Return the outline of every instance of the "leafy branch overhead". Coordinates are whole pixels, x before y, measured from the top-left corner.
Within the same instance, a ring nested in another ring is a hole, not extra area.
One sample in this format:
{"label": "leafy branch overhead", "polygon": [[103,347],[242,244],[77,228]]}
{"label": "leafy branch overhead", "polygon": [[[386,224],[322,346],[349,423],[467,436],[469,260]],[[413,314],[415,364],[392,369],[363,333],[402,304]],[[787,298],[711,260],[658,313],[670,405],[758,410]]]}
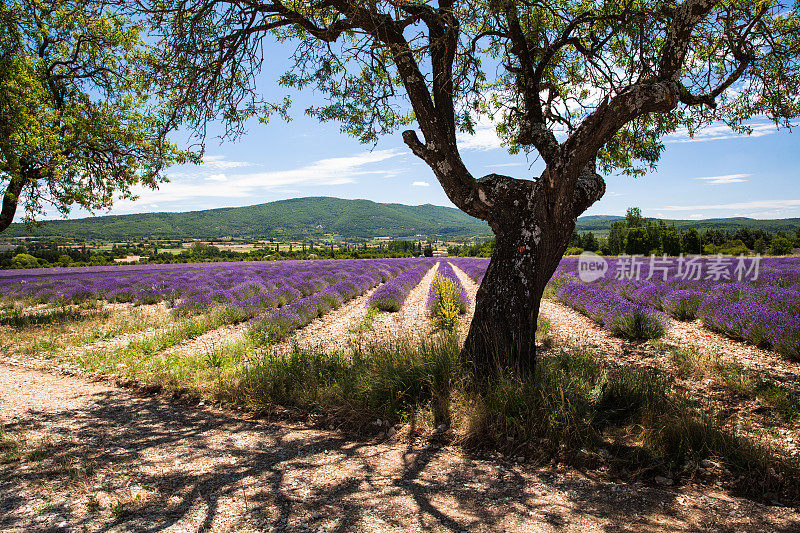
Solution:
{"label": "leafy branch overhead", "polygon": [[153,188],[162,180],[161,168],[186,157],[166,137],[169,127],[161,108],[147,94],[153,57],[139,36],[143,28],[112,9],[104,2],[81,0],[1,0],[0,6],[0,186],[4,185],[0,232],[11,223],[19,206],[23,207],[26,221],[33,221],[49,204],[65,215],[74,204],[90,210],[108,207],[116,197],[133,198],[131,187],[138,182]]}
{"label": "leafy branch overhead", "polygon": [[248,116],[287,112],[287,101],[268,103],[260,97],[255,82],[260,67],[276,53],[268,41],[276,37],[293,50],[291,68],[279,81],[294,89],[312,86],[327,96],[327,103],[306,110],[321,119],[341,121],[344,130],[366,142],[416,121],[427,142],[417,142],[412,132],[405,137],[415,153],[431,160],[435,151],[454,150],[456,130],[471,131],[478,113],[493,114],[499,121],[499,130],[512,150],[534,150],[549,164],[564,153],[583,152],[572,164],[585,164],[597,154],[602,171],[638,172],[656,162],[663,148],[658,138],[682,125],[692,130],[719,119],[738,129],[753,115],[766,115],[783,125],[798,115],[798,18],[791,5],[785,2],[692,0],[686,2],[642,1],[443,1],[439,2],[338,0],[273,2],[172,0],[146,6],[163,32],[166,72],[182,72],[169,87],[170,94],[178,94],[187,120],[198,127],[213,117],[224,116],[236,129]]}

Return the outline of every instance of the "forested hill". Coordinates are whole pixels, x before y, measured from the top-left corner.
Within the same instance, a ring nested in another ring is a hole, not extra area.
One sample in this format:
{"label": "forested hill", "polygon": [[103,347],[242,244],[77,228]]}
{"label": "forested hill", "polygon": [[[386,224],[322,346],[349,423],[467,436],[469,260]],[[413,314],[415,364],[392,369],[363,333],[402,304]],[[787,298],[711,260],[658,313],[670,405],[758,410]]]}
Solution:
{"label": "forested hill", "polygon": [[[347,239],[368,239],[378,237],[413,237],[418,236],[449,239],[474,236],[491,236],[488,225],[454,208],[430,205],[411,206],[400,204],[386,204],[365,200],[348,200],[329,197],[306,197],[279,201],[251,206],[176,213],[152,213],[95,217],[73,220],[52,220],[31,232],[22,224],[12,224],[0,237],[49,236],[77,240],[132,241],[144,239],[197,239],[212,240],[230,238],[278,239],[293,240],[335,234]],[[800,225],[800,219],[758,220],[743,218],[700,220],[667,220],[681,230],[689,228],[734,230],[740,227],[761,228],[768,232],[792,231]],[[595,215],[578,218],[578,231],[604,232],[610,223],[623,217],[604,215]]]}
{"label": "forested hill", "polygon": [[[33,231],[33,235],[60,237],[71,239],[98,239],[108,241],[130,241],[142,239],[223,239],[228,237],[266,239],[271,238],[296,240],[328,234],[336,234],[348,239],[383,237],[412,237],[416,235],[447,238],[491,235],[488,225],[454,208],[430,205],[411,206],[399,204],[384,204],[366,200],[348,200],[329,197],[306,197],[279,201],[252,206],[177,213],[153,213],[94,217],[67,221],[62,220],[50,221]],[[32,235],[23,224],[12,224],[2,237]]]}
{"label": "forested hill", "polygon": [[[666,224],[675,226],[678,231],[683,231],[690,228],[694,228],[701,232],[712,229],[730,231],[732,232],[740,228],[746,227],[750,229],[761,229],[769,233],[774,233],[780,231],[793,234],[800,225],[800,218],[774,219],[765,220],[742,217],[733,217],[731,218],[718,218],[695,220],[665,219]],[[624,220],[625,217],[608,215],[594,215],[579,218],[577,222],[577,229],[582,232],[602,232],[608,230],[611,223],[616,220]],[[648,218],[645,220],[657,220]]]}

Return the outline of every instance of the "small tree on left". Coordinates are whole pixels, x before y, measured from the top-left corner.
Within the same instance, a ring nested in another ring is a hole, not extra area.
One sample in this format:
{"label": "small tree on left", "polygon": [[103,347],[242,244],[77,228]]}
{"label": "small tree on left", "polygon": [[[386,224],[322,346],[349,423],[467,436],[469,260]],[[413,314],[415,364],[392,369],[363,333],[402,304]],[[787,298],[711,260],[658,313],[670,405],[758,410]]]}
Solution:
{"label": "small tree on left", "polygon": [[0,210],[0,231],[5,230],[13,221],[18,208],[24,209],[24,221],[33,222],[50,207],[66,215],[75,204],[91,211],[111,206],[116,198],[136,198],[131,188],[138,183],[154,189],[163,179],[163,168],[192,158],[188,153],[179,151],[167,137],[171,123],[158,102],[148,98],[149,49],[140,37],[140,27],[129,19],[108,9],[107,2],[82,0],[0,0],[0,192],[3,206]]}

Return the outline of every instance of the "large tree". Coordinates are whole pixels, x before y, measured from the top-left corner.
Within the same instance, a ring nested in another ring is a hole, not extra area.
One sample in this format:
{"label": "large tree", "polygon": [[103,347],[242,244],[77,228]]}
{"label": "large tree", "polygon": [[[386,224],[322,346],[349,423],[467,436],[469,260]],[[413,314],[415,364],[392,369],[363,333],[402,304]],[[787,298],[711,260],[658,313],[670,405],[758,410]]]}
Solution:
{"label": "large tree", "polygon": [[[534,336],[541,296],[568,243],[577,217],[605,194],[604,173],[640,174],[656,163],[663,148],[659,138],[680,128],[695,129],[719,121],[744,132],[749,118],[765,116],[782,126],[798,115],[798,12],[791,4],[770,0],[439,0],[307,0],[140,0],[139,8],[149,15],[160,40],[163,92],[173,98],[176,119],[202,132],[207,121],[222,116],[237,134],[248,117],[286,111],[284,101],[263,101],[257,89],[256,79],[264,60],[292,45],[292,67],[279,81],[291,88],[313,87],[327,99],[306,111],[322,120],[340,120],[344,131],[368,143],[401,127],[407,147],[429,165],[451,201],[466,213],[487,221],[496,235],[496,246],[477,298],[475,316],[461,356],[481,370],[499,364],[530,369],[535,362]],[[510,150],[534,152],[545,163],[544,173],[531,179],[495,174],[475,178],[459,155],[457,132],[471,132],[480,115],[491,115]]]}
{"label": "large tree", "polygon": [[0,192],[3,198],[0,213],[0,232],[12,223],[19,206],[23,208],[25,221],[33,221],[50,206],[65,215],[74,204],[91,210],[109,207],[116,196],[132,198],[131,187],[138,182],[154,188],[162,178],[161,169],[185,157],[165,137],[171,125],[154,100],[148,100],[150,54],[140,36],[141,27],[108,6],[107,2],[90,0],[0,0]]}

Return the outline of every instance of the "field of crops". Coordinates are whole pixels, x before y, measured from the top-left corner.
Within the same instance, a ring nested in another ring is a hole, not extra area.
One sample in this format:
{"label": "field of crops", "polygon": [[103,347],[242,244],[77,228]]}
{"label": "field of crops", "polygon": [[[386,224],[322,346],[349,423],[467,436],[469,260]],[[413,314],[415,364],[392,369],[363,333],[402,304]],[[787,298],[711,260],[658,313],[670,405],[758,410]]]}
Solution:
{"label": "field of crops", "polygon": [[[451,328],[470,310],[476,286],[480,284],[488,264],[488,259],[452,258],[446,260],[410,259],[300,261],[131,266],[127,267],[10,271],[0,273],[2,324],[12,324],[55,312],[80,312],[102,303],[132,308],[159,305],[174,319],[197,322],[184,337],[198,336],[217,328],[239,323],[260,346],[283,341],[311,323],[359,297],[368,298],[362,305],[377,312],[395,313],[403,309],[410,294],[427,278],[425,312],[435,326]],[[564,258],[546,294],[586,316],[615,335],[636,340],[659,338],[669,329],[671,321],[700,321],[705,328],[794,359],[800,359],[800,259],[650,258],[597,258],[605,263],[603,273],[588,281],[581,273],[583,258]],[[426,277],[435,265],[439,275]],[[465,283],[472,285],[472,296],[468,296]]]}
{"label": "field of crops", "polygon": [[579,280],[579,263],[577,257],[563,260],[551,284],[558,300],[588,316],[611,331],[624,336],[639,338],[658,337],[669,325],[669,320],[690,321],[699,319],[706,328],[759,347],[773,350],[793,359],[800,359],[800,260],[794,258],[764,259],[745,258],[657,259],[641,258],[637,261],[623,257],[607,259],[608,269],[603,276],[587,283]]}

